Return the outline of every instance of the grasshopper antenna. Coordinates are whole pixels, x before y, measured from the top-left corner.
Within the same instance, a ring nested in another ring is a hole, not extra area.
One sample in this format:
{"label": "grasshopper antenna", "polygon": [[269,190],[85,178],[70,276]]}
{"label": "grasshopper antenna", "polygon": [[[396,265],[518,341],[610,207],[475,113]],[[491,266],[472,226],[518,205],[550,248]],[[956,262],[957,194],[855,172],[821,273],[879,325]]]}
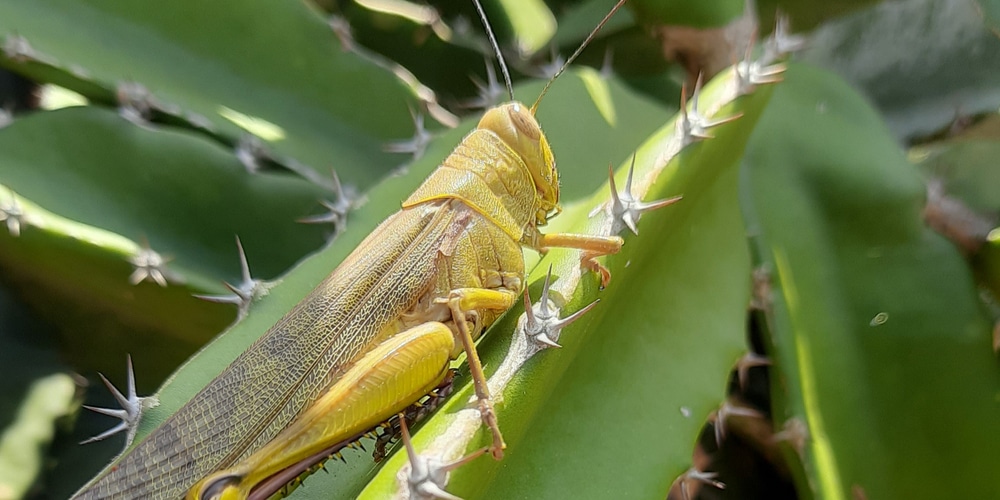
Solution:
{"label": "grasshopper antenna", "polygon": [[588,36],[555,74],[551,77],[530,109],[533,116],[541,100],[545,96],[551,85],[582,52],[589,44],[597,34],[616,12],[625,4],[626,0],[619,0],[616,4],[601,21],[591,32]]}
{"label": "grasshopper antenna", "polygon": [[513,101],[514,99],[510,74],[493,31],[482,6],[480,0],[474,0],[475,5],[496,56],[503,75],[510,100]]}

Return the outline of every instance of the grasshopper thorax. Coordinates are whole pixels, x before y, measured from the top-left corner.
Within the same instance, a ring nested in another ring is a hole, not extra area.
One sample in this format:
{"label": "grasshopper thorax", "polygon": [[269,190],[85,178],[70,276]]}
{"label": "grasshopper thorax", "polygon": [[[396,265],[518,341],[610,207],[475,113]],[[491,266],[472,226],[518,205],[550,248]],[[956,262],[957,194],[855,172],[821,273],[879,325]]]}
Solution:
{"label": "grasshopper thorax", "polygon": [[547,140],[534,116],[535,111],[551,85],[576,58],[617,10],[624,4],[626,0],[619,0],[608,14],[600,22],[562,66],[549,80],[534,103],[530,108],[519,102],[513,100],[513,89],[511,79],[501,50],[479,0],[475,0],[475,4],[503,74],[510,102],[488,110],[479,123],[478,128],[493,132],[516,153],[520,156],[531,175],[535,189],[535,206],[537,207],[532,224],[536,226],[544,225],[548,218],[558,213],[559,187],[555,161]]}
{"label": "grasshopper thorax", "polygon": [[514,101],[489,109],[479,123],[478,128],[488,130],[494,133],[520,157],[531,176],[535,186],[537,211],[535,225],[544,225],[551,213],[559,211],[559,183],[555,160],[547,140],[530,108],[519,102]]}

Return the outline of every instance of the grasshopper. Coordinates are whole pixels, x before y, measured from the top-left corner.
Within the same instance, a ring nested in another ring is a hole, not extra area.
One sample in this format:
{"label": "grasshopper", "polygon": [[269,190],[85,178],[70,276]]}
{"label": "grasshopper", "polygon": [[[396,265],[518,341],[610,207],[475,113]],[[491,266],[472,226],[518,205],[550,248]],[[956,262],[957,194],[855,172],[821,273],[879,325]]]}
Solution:
{"label": "grasshopper", "polygon": [[[518,301],[526,283],[522,246],[542,251],[555,246],[583,250],[583,264],[606,272],[593,258],[619,251],[623,241],[616,236],[541,233],[538,228],[559,212],[559,180],[551,148],[534,115],[545,89],[531,108],[513,100],[509,76],[487,22],[487,30],[500,60],[512,101],[488,110],[477,126],[402,205],[402,209],[381,223],[330,275],[188,403],[99,477],[73,497],[80,499],[128,498],[177,499],[265,498],[273,493],[280,473],[322,458],[333,445],[353,440],[431,392],[448,376],[450,360],[466,353],[483,422],[492,432],[492,455],[499,460],[505,448],[475,344],[484,330]],[[567,67],[624,1],[620,1],[562,68]]]}

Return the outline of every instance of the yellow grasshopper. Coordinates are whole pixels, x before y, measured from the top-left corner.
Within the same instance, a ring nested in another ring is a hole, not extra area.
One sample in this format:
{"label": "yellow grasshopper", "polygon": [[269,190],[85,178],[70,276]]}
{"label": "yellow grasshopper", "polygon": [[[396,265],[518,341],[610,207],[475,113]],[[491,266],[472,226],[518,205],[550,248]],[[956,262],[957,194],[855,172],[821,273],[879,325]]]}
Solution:
{"label": "yellow grasshopper", "polygon": [[[538,228],[559,211],[559,180],[550,146],[533,114],[546,90],[531,107],[513,101],[488,110],[475,128],[392,216],[385,220],[319,285],[197,395],[101,476],[73,497],[80,499],[130,498],[175,499],[184,496],[197,500],[268,497],[275,489],[257,488],[295,465],[320,459],[332,445],[352,440],[429,394],[449,374],[449,361],[466,353],[482,419],[493,435],[491,450],[498,460],[505,446],[498,426],[475,343],[484,330],[518,301],[526,280],[522,246],[542,251],[553,246],[584,250],[583,263],[602,270],[592,258],[617,252],[623,243],[620,237],[541,233]],[[569,64],[624,1],[620,1],[562,68]]]}

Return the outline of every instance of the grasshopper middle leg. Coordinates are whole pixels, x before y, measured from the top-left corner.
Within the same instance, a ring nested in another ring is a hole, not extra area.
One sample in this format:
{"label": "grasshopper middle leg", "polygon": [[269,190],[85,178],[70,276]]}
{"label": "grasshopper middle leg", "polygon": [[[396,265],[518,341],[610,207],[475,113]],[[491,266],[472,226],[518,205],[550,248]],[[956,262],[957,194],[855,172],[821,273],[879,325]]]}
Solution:
{"label": "grasshopper middle leg", "polygon": [[473,380],[479,408],[484,424],[491,430],[493,437],[491,452],[495,459],[501,459],[506,446],[498,426],[496,415],[493,409],[486,377],[476,350],[472,333],[468,325],[467,314],[482,310],[494,310],[505,311],[516,303],[518,295],[514,292],[504,289],[460,288],[451,291],[447,298],[438,299],[440,303],[446,303],[450,310],[461,342],[465,351]]}

